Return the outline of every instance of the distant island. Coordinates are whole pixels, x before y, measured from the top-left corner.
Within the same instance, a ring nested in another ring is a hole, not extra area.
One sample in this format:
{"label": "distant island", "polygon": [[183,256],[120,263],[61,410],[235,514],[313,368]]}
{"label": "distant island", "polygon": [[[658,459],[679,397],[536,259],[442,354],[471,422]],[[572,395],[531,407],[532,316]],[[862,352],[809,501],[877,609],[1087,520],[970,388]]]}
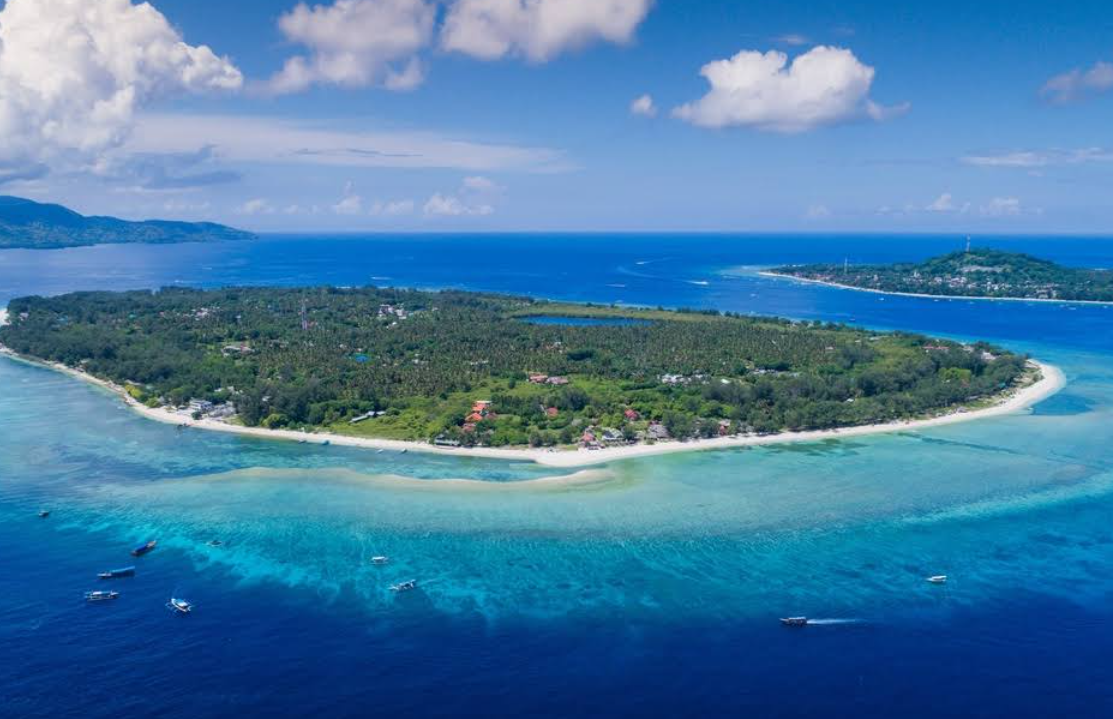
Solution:
{"label": "distant island", "polygon": [[865,426],[961,413],[991,406],[1039,379],[1039,370],[1024,357],[981,342],[966,344],[907,333],[881,333],[838,325],[685,310],[674,311],[555,303],[520,297],[454,291],[432,292],[372,288],[327,288],[251,288],[80,293],[12,300],[0,333],[2,345],[20,356],[53,363],[124,392],[135,405],[185,424],[331,433],[336,436],[416,441],[446,447],[612,447]]}
{"label": "distant island", "polygon": [[112,243],[147,243],[162,244],[188,242],[208,242],[255,239],[254,234],[214,223],[196,223],[156,220],[133,222],[110,217],[84,216],[58,204],[45,204],[18,197],[0,196],[0,249],[54,249]]}
{"label": "distant island", "polygon": [[883,265],[819,264],[785,266],[772,269],[769,274],[859,289],[902,294],[1010,299],[1113,302],[1113,271],[1066,267],[1025,254],[989,249],[972,249],[965,252],[956,252],[917,263],[904,263]]}

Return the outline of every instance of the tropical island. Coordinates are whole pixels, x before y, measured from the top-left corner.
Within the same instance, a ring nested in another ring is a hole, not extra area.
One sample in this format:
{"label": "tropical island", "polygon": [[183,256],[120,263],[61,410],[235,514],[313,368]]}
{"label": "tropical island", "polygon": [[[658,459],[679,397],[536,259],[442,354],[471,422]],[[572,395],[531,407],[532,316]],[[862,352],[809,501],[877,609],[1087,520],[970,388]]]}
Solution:
{"label": "tropical island", "polygon": [[981,342],[968,344],[905,333],[882,333],[839,325],[697,311],[568,304],[473,292],[324,287],[291,289],[249,288],[80,293],[12,300],[0,340],[7,352],[58,366],[119,390],[136,406],[184,424],[204,424],[262,432],[328,432],[329,436],[397,440],[447,447],[604,448],[712,438],[759,436],[860,427],[970,412],[995,405],[1040,379],[1038,368],[1025,357]]}
{"label": "tropical island", "polygon": [[816,264],[784,266],[769,270],[767,274],[852,288],[899,294],[982,298],[1066,301],[1113,302],[1113,270],[1067,267],[1025,254],[976,248],[930,259],[920,263],[903,263],[884,265]]}
{"label": "tropical island", "polygon": [[187,242],[211,242],[255,239],[255,234],[213,223],[197,223],[157,220],[134,222],[110,217],[84,216],[60,205],[40,203],[18,197],[0,196],[0,249],[54,249],[102,244],[137,243],[165,244]]}

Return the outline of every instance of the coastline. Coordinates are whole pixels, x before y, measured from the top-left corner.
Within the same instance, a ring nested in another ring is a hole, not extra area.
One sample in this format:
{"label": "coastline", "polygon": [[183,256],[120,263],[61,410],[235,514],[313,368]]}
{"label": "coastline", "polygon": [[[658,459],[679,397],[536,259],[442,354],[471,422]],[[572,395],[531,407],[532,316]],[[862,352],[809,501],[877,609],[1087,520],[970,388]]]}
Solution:
{"label": "coastline", "polygon": [[[1040,370],[1040,379],[1016,390],[992,406],[970,411],[956,411],[936,417],[833,429],[786,432],[762,436],[747,436],[666,442],[589,450],[581,448],[560,450],[536,448],[449,448],[413,441],[355,437],[330,433],[237,426],[210,419],[194,420],[184,413],[146,407],[130,396],[123,387],[60,364],[23,357],[0,344],[0,354],[15,360],[49,368],[100,387],[116,395],[132,410],[151,420],[193,428],[274,440],[356,447],[386,451],[405,452],[409,451],[455,456],[531,462],[544,466],[560,468],[586,467],[615,461],[684,452],[704,451],[843,438],[923,429],[1011,414],[1025,409],[1057,393],[1067,384],[1064,374],[1055,366],[1030,360],[1030,364]],[[5,314],[0,314],[0,323],[4,322]]]}
{"label": "coastline", "polygon": [[965,300],[987,302],[1005,301],[1010,302],[1041,303],[1072,305],[1084,305],[1113,306],[1113,301],[1045,299],[1010,297],[969,296],[959,295],[941,295],[922,293],[897,292],[860,287],[833,282],[800,277],[764,270],[756,273],[761,276],[804,283],[820,285],[840,289],[892,296],[903,297],[910,297],[939,300]]}

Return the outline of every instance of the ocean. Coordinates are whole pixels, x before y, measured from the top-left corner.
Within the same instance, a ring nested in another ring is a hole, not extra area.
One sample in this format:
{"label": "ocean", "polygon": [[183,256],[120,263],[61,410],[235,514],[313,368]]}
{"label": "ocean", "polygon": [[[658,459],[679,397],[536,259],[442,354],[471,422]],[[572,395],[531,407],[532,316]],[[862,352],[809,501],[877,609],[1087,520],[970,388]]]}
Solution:
{"label": "ocean", "polygon": [[[529,481],[571,472],[518,462],[318,446],[190,431],[144,420],[104,391],[40,367],[0,359],[0,717],[418,716],[533,717],[605,716],[1106,717],[1113,714],[1113,475],[1113,307],[880,296],[759,276],[756,269],[785,262],[915,260],[965,246],[956,236],[618,235],[273,236],[255,242],[0,252],[0,302],[23,294],[171,286],[367,284],[484,290],[579,301],[730,310],[992,340],[1062,367],[1068,387],[1030,412],[920,431],[833,441],[662,456],[606,464],[602,480],[579,488]],[[1113,238],[999,237],[977,241],[1082,266],[1113,267]],[[137,564],[136,577],[112,581],[120,599],[92,606],[81,601],[101,570]],[[184,596],[197,605],[191,616],[175,616],[163,606],[170,596]],[[783,629],[777,619],[792,614],[823,620],[804,629]],[[127,551],[153,537],[158,549],[136,560]],[[394,594],[390,584],[416,578],[416,591]],[[924,581],[935,573],[951,577],[942,587]],[[380,568],[368,560],[381,553],[393,560]]]}

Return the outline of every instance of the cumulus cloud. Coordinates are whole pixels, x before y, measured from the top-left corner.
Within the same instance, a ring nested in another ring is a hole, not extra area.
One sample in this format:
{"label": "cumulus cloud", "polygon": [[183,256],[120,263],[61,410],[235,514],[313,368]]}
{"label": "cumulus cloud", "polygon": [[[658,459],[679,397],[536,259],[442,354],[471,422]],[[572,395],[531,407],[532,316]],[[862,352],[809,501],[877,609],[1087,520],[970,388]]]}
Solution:
{"label": "cumulus cloud", "polygon": [[1036,169],[1054,166],[1062,166],[1109,162],[1113,161],[1113,150],[1097,147],[1067,150],[1061,149],[1039,150],[1025,150],[983,155],[967,155],[960,159],[965,164],[981,167]]}
{"label": "cumulus cloud", "polygon": [[492,206],[488,204],[469,205],[456,196],[434,193],[424,205],[423,211],[426,216],[481,216],[493,214],[494,210]]}
{"label": "cumulus cloud", "polygon": [[353,183],[349,180],[345,185],[342,198],[335,204],[332,207],[333,212],[340,215],[353,215],[362,213],[362,197],[355,192]]}
{"label": "cumulus cloud", "polygon": [[996,197],[991,199],[988,203],[980,208],[981,214],[988,217],[998,217],[1019,216],[1025,210],[1017,197]]}
{"label": "cumulus cloud", "polygon": [[927,210],[933,212],[950,212],[956,210],[953,200],[952,194],[946,191],[926,207]]}
{"label": "cumulus cloud", "polygon": [[277,94],[299,92],[316,83],[353,87],[377,85],[396,90],[411,89],[424,80],[424,71],[419,52],[431,43],[436,15],[436,5],[426,0],[336,0],[333,4],[310,6],[302,2],[279,19],[279,29],[287,39],[308,49],[308,54],[291,57],[280,71],[269,80],[268,89]]}
{"label": "cumulus cloud", "polygon": [[1057,104],[1064,104],[1083,99],[1090,95],[1103,93],[1113,89],[1113,63],[1100,61],[1087,69],[1075,69],[1050,78],[1041,89],[1040,94],[1047,101]]}
{"label": "cumulus cloud", "polygon": [[236,213],[249,216],[260,215],[273,214],[275,210],[272,204],[267,200],[263,198],[255,198],[245,202],[237,208]]}
{"label": "cumulus cloud", "polygon": [[703,66],[700,73],[711,84],[708,93],[698,100],[675,108],[674,116],[701,127],[718,128],[737,126],[784,133],[804,132],[825,125],[865,118],[881,121],[905,112],[909,106],[882,107],[868,98],[876,70],[859,61],[850,50],[836,47],[818,46],[788,62],[788,55],[778,51],[742,51],[728,59],[713,61]]}
{"label": "cumulus cloud", "polygon": [[544,62],[567,50],[581,47],[593,41],[627,43],[649,11],[653,0],[456,0],[449,7],[440,35],[441,46],[446,50],[460,52],[484,60],[494,60],[510,55],[522,56],[533,62]]}
{"label": "cumulus cloud", "polygon": [[118,146],[128,137],[136,112],[153,100],[173,93],[236,90],[242,86],[242,74],[228,59],[217,56],[209,47],[188,45],[160,12],[148,3],[135,5],[129,0],[8,0],[0,12],[0,151],[0,174],[44,173],[45,168],[97,168],[106,152]]}
{"label": "cumulus cloud", "polygon": [[826,206],[821,204],[816,204],[808,207],[805,212],[805,218],[809,220],[821,220],[830,218],[832,214],[831,210]]}
{"label": "cumulus cloud", "polygon": [[657,108],[652,97],[648,94],[643,94],[632,101],[629,109],[632,114],[648,117],[654,117],[657,113]]}
{"label": "cumulus cloud", "polygon": [[383,216],[385,217],[407,215],[414,213],[415,205],[413,200],[408,200],[382,201],[376,201],[370,209],[369,214],[373,216]]}

